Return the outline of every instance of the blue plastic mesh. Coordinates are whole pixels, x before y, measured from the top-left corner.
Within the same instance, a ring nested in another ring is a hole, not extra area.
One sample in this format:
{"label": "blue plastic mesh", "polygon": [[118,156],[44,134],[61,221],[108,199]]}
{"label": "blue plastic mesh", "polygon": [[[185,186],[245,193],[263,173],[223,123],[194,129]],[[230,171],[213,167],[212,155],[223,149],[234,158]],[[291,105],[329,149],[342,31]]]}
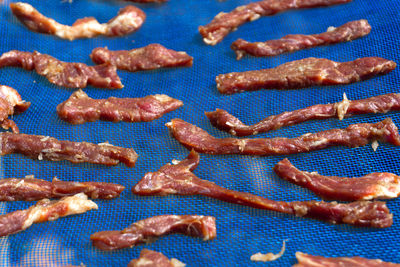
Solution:
{"label": "blue plastic mesh", "polygon": [[[84,89],[92,98],[123,97],[140,97],[152,94],[163,93],[184,101],[183,107],[155,121],[147,123],[121,123],[97,122],[74,126],[61,121],[56,114],[56,106],[70,96],[72,90],[55,86],[35,73],[13,68],[0,69],[0,83],[16,88],[25,100],[33,102],[31,107],[26,113],[13,117],[23,133],[47,135],[66,140],[100,143],[106,141],[124,147],[133,147],[140,156],[136,168],[128,168],[122,165],[113,167],[32,160],[18,155],[1,157],[1,177],[21,177],[32,174],[39,178],[51,180],[55,175],[63,180],[116,182],[127,187],[119,199],[107,201],[98,200],[99,210],[46,223],[37,224],[25,231],[0,240],[0,266],[48,266],[83,263],[89,266],[124,266],[145,247],[162,252],[169,257],[175,257],[191,266],[259,266],[263,264],[250,262],[250,256],[257,252],[278,252],[284,239],[289,239],[285,256],[267,266],[289,266],[296,262],[294,253],[298,251],[325,256],[360,256],[400,262],[398,250],[400,201],[396,200],[387,201],[394,215],[394,226],[382,230],[330,225],[319,221],[299,218],[230,204],[204,197],[140,197],[132,195],[130,189],[147,172],[156,170],[173,159],[183,159],[189,152],[170,136],[164,124],[174,117],[182,118],[201,127],[218,137],[229,136],[212,127],[204,115],[205,111],[224,108],[247,123],[253,123],[269,115],[317,104],[340,101],[344,91],[351,100],[397,91],[400,78],[398,69],[387,75],[347,86],[315,87],[299,90],[267,90],[226,96],[218,94],[214,79],[217,74],[273,67],[286,62],[312,56],[341,61],[347,61],[366,56],[380,56],[399,62],[398,39],[400,28],[398,1],[355,0],[349,4],[331,7],[287,12],[248,23],[226,37],[224,41],[215,47],[204,45],[197,30],[198,25],[206,25],[219,11],[228,11],[239,5],[251,2],[244,0],[230,0],[221,2],[216,0],[172,0],[160,5],[138,5],[147,13],[147,20],[138,32],[122,38],[95,38],[70,42],[47,35],[30,32],[13,17],[5,0],[1,6],[0,32],[2,37],[0,53],[14,49],[47,53],[62,60],[91,63],[89,55],[93,48],[107,46],[111,49],[131,49],[153,43],[159,43],[176,50],[186,51],[194,57],[194,67],[133,73],[118,71],[125,86],[122,90]],[[280,180],[271,169],[282,157],[219,156],[201,155],[201,163],[195,172],[198,176],[228,188],[286,201],[318,199],[311,192]],[[135,221],[160,214],[193,214],[217,216],[218,237],[210,243],[180,235],[173,235],[162,238],[151,244],[113,252],[102,252],[92,247],[89,237],[92,233],[103,230],[122,229]],[[269,58],[245,58],[238,62],[228,46],[239,37],[252,41],[275,39],[290,33],[317,33],[325,31],[328,26],[336,26],[361,18],[368,19],[373,28],[371,34],[353,42],[311,49]],[[359,176],[375,171],[386,171],[400,174],[400,149],[391,145],[382,144],[375,153],[369,146],[352,149],[346,148],[332,148],[315,152],[290,156],[290,160],[301,169],[339,176]],[[76,19],[92,15],[102,22],[111,18],[128,2],[76,0],[71,3],[57,1],[30,0],[29,2],[44,14],[66,24],[72,24]],[[287,136],[291,137],[332,128],[343,128],[352,123],[379,121],[389,116],[400,125],[399,113],[381,115],[358,116],[340,121],[336,119],[309,122],[261,135],[259,137]],[[0,213],[4,213],[32,206],[32,202],[1,203]]]}

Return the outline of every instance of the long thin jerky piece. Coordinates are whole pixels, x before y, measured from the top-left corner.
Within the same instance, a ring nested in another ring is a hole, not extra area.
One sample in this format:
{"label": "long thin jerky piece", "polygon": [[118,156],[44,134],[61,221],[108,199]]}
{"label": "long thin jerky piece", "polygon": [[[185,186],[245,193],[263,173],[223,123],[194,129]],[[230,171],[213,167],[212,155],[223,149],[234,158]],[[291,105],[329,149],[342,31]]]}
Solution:
{"label": "long thin jerky piece", "polygon": [[170,260],[164,255],[162,253],[146,249],[143,249],[140,253],[140,255],[138,259],[133,259],[128,265],[128,267],[184,267],[187,266],[178,260],[173,258]]}
{"label": "long thin jerky piece", "polygon": [[222,74],[218,75],[216,78],[217,87],[220,93],[225,94],[232,94],[247,91],[253,91],[263,89],[291,89],[304,88],[312,86],[317,86],[340,85],[353,83],[368,79],[378,75],[387,74],[396,68],[396,63],[390,60],[378,57],[366,57],[347,62],[337,62],[327,59],[311,57],[286,63],[274,68],[260,70]]}
{"label": "long thin jerky piece", "polygon": [[26,111],[29,107],[31,103],[23,101],[19,93],[14,89],[8,86],[0,85],[0,124],[2,128],[7,129],[11,128],[13,132],[18,133],[19,131],[18,127],[13,120],[8,119],[8,117]]}
{"label": "long thin jerky piece", "polygon": [[171,194],[184,195],[201,195],[236,204],[243,205],[255,208],[268,210],[321,220],[334,224],[350,224],[359,226],[383,228],[392,226],[392,215],[384,202],[359,201],[345,204],[335,202],[311,201],[297,201],[293,202],[275,201],[252,194],[230,190],[219,186],[212,182],[201,179],[191,172],[197,167],[199,160],[199,155],[193,150],[186,159],[175,165],[167,164],[161,167],[159,171],[152,173],[147,173],[132,189],[132,193],[145,196],[152,195],[158,195],[163,196]]}
{"label": "long thin jerky piece", "polygon": [[204,241],[214,239],[216,236],[216,231],[215,218],[210,216],[188,215],[162,215],[145,219],[134,223],[127,228],[121,231],[106,231],[94,233],[90,237],[94,246],[103,250],[112,250],[130,247],[145,243],[165,235],[178,233],[190,236],[203,238]]}

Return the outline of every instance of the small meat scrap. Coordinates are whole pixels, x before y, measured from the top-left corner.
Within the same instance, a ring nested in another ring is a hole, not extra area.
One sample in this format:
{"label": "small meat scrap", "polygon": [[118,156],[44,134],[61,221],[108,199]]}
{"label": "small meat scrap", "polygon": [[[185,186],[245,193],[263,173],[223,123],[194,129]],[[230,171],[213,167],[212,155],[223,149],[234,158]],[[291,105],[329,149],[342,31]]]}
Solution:
{"label": "small meat scrap", "polygon": [[232,43],[231,48],[235,51],[238,60],[247,54],[258,57],[270,56],[274,56],[289,52],[293,52],[299,50],[319,46],[351,41],[369,34],[371,30],[371,27],[366,19],[361,19],[363,20],[351,21],[337,28],[330,26],[326,32],[319,34],[306,35],[300,34],[295,34],[287,35],[277,40],[272,40],[264,42],[259,42],[251,43],[242,39],[239,39]]}
{"label": "small meat scrap", "polygon": [[0,143],[1,155],[14,154],[21,154],[34,159],[42,160],[44,159],[54,161],[67,160],[73,163],[80,163],[85,162],[97,164],[101,164],[110,166],[122,163],[129,167],[133,167],[137,160],[138,156],[133,149],[114,146],[108,143],[94,144],[93,143],[81,142],[61,141],[51,137],[47,136],[20,134],[6,132],[0,133]]}
{"label": "small meat scrap", "polygon": [[87,122],[92,122],[98,120],[110,121],[115,122],[121,121],[130,122],[148,122],[162,117],[163,115],[176,109],[183,105],[182,101],[170,97],[166,95],[152,95],[141,98],[119,98],[111,97],[107,99],[93,99],[80,89],[71,95],[70,98],[57,106],[57,112],[59,117],[65,121],[74,124],[81,124]]}
{"label": "small meat scrap", "polygon": [[128,267],[184,267],[187,265],[174,258],[170,260],[164,255],[162,253],[146,249],[143,249],[140,253],[139,259],[135,259],[131,261],[128,265]]}
{"label": "small meat scrap", "polygon": [[388,262],[384,262],[378,259],[368,259],[360,257],[343,257],[331,258],[311,255],[299,252],[296,252],[296,257],[299,263],[292,266],[295,267],[400,267],[400,264],[392,263]]}
{"label": "small meat scrap", "polygon": [[147,174],[132,188],[132,192],[137,195],[150,196],[158,195],[163,196],[172,194],[181,195],[201,195],[236,204],[267,210],[326,221],[333,224],[348,224],[367,227],[375,227],[380,228],[391,227],[393,220],[392,215],[384,202],[358,201],[344,204],[335,202],[311,201],[298,201],[292,202],[276,201],[248,193],[240,192],[227,189],[219,186],[212,182],[200,179],[192,172],[197,166],[199,162],[199,156],[195,151],[191,151],[188,157],[184,160],[175,165],[167,164],[162,167],[156,172]]}
{"label": "small meat scrap", "polygon": [[247,91],[253,91],[263,89],[291,89],[304,88],[312,86],[317,86],[340,85],[358,82],[379,75],[387,74],[396,68],[396,63],[387,59],[376,57],[366,57],[347,62],[337,62],[326,59],[312,57],[285,63],[275,68],[251,71],[223,74],[217,76],[216,81],[219,92],[223,94],[232,94]]}
{"label": "small meat scrap", "polygon": [[139,29],[145,21],[146,15],[141,9],[133,6],[128,6],[122,9],[118,13],[118,15],[106,23],[100,24],[94,17],[88,17],[79,19],[71,26],[63,25],[43,15],[28,3],[16,2],[9,5],[15,17],[30,30],[36,32],[53,35],[63,39],[66,39],[71,41],[80,38],[92,38],[101,35],[112,37],[117,36],[123,36],[131,33]]}
{"label": "small meat scrap", "polygon": [[20,131],[14,121],[8,119],[8,117],[26,111],[29,107],[31,103],[23,101],[19,93],[14,89],[8,86],[0,85],[0,123],[2,128],[7,129],[11,128],[13,132],[17,133]]}
{"label": "small meat scrap", "polygon": [[357,147],[366,145],[370,142],[378,140],[390,143],[400,147],[400,138],[397,127],[389,117],[381,122],[373,123],[365,123],[353,124],[344,129],[333,129],[315,133],[308,133],[295,138],[286,138],[282,137],[270,138],[248,139],[226,138],[216,138],[196,126],[179,119],[174,119],[167,124],[174,138],[179,141],[182,145],[189,149],[193,149],[198,152],[212,154],[235,154],[264,156],[294,154],[313,151],[335,146]]}
{"label": "small meat scrap", "polygon": [[351,2],[351,0],[263,0],[238,7],[229,13],[221,12],[215,16],[215,17],[209,24],[199,27],[199,31],[202,36],[205,43],[209,45],[215,45],[220,42],[231,32],[235,30],[244,23],[256,20],[263,16],[269,16],[281,12],[295,9],[299,9],[321,7]]}
{"label": "small meat scrap", "polygon": [[87,198],[86,194],[80,193],[73,196],[69,196],[56,201],[51,201],[47,199],[43,199],[33,206],[25,210],[18,210],[4,215],[0,215],[0,236],[5,236],[19,232],[24,230],[31,226],[34,223],[38,223],[55,220],[59,218],[71,215],[84,213],[93,209],[98,209],[97,204]]}
{"label": "small meat scrap", "polygon": [[274,261],[278,259],[283,256],[284,253],[286,248],[286,241],[288,240],[284,240],[282,246],[281,250],[278,254],[268,253],[267,254],[257,253],[251,256],[251,261],[261,262],[265,262]]}
{"label": "small meat scrap", "polygon": [[92,60],[95,64],[100,64],[109,63],[116,66],[119,69],[134,72],[144,70],[152,70],[161,68],[176,67],[187,67],[192,66],[193,58],[185,52],[179,52],[166,48],[159,44],[151,44],[144,47],[130,50],[111,51],[106,48],[95,48],[92,52],[90,56]]}
{"label": "small meat scrap", "polygon": [[210,240],[216,238],[216,229],[215,218],[210,216],[186,215],[162,215],[160,216],[151,217],[134,223],[127,228],[121,231],[106,231],[94,233],[90,237],[94,246],[102,250],[112,250],[130,247],[149,242],[164,235],[175,234],[183,234],[189,236],[203,238],[204,241]]}
{"label": "small meat scrap", "polygon": [[225,110],[219,109],[213,112],[205,112],[212,125],[221,130],[237,136],[247,136],[279,129],[279,128],[297,124],[310,120],[334,118],[337,117],[341,120],[346,117],[357,115],[373,113],[386,113],[392,111],[400,111],[400,94],[392,93],[364,99],[350,101],[345,94],[341,102],[330,104],[321,104],[315,105],[301,109],[270,116],[253,125],[246,125],[237,118],[230,114]]}

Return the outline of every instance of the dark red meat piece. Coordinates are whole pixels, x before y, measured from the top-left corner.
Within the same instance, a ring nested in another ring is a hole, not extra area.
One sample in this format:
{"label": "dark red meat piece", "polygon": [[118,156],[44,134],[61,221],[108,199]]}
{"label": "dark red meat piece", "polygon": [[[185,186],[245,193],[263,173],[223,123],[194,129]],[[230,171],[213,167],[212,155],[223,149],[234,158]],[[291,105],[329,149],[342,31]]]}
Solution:
{"label": "dark red meat piece", "polygon": [[179,265],[173,264],[178,260],[174,259],[169,260],[166,256],[159,252],[154,251],[146,249],[143,249],[140,253],[140,257],[137,259],[132,260],[128,265],[128,267],[181,267],[186,266],[183,264]]}
{"label": "dark red meat piece", "polygon": [[0,85],[0,123],[2,128],[7,129],[11,128],[13,132],[17,133],[20,131],[14,121],[8,119],[8,117],[26,111],[29,107],[31,103],[23,101],[21,97],[18,92],[14,89],[8,86]]}

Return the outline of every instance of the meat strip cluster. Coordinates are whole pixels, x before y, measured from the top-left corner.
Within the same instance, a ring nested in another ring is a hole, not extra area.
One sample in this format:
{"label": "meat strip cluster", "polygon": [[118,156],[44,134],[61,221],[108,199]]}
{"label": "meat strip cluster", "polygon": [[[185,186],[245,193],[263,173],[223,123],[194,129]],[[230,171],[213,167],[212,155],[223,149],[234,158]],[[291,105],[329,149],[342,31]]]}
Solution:
{"label": "meat strip cluster", "polygon": [[146,15],[142,10],[134,6],[129,6],[125,7],[118,12],[118,15],[106,23],[100,24],[94,17],[88,17],[79,19],[71,26],[63,25],[52,19],[46,17],[29,4],[20,2],[10,3],[10,7],[15,17],[30,30],[36,32],[54,35],[60,38],[69,40],[71,41],[80,38],[92,38],[99,35],[103,35],[111,37],[116,36],[121,36],[129,34],[139,29],[145,21]]}
{"label": "meat strip cluster", "polygon": [[248,193],[240,192],[227,189],[219,186],[212,182],[201,179],[191,172],[197,167],[199,160],[199,156],[196,152],[192,151],[187,158],[175,165],[168,164],[161,167],[159,171],[152,173],[147,173],[132,189],[132,193],[145,196],[154,195],[159,195],[163,196],[171,194],[184,195],[202,195],[228,202],[260,209],[268,210],[326,221],[333,224],[348,224],[360,226],[384,228],[392,226],[392,215],[384,202],[359,201],[343,204],[335,202],[309,201],[298,201],[292,202],[276,201]]}
{"label": "meat strip cluster", "polygon": [[146,249],[143,249],[140,253],[140,255],[138,259],[133,259],[128,265],[128,267],[182,267],[187,266],[178,260],[173,258],[170,260],[164,255],[162,253]]}
{"label": "meat strip cluster", "polygon": [[71,95],[70,98],[57,106],[57,112],[59,117],[65,121],[74,124],[81,124],[87,122],[92,122],[98,120],[117,122],[121,121],[130,122],[148,122],[162,117],[163,115],[176,109],[183,105],[182,101],[170,97],[166,95],[152,95],[141,98],[119,98],[111,97],[107,99],[93,99],[80,89]]}
{"label": "meat strip cluster", "polygon": [[12,132],[19,133],[19,129],[15,122],[9,119],[7,117],[26,111],[29,107],[31,103],[23,101],[19,93],[14,89],[8,86],[0,85],[0,123],[2,128],[7,130],[7,129],[11,128]]}

